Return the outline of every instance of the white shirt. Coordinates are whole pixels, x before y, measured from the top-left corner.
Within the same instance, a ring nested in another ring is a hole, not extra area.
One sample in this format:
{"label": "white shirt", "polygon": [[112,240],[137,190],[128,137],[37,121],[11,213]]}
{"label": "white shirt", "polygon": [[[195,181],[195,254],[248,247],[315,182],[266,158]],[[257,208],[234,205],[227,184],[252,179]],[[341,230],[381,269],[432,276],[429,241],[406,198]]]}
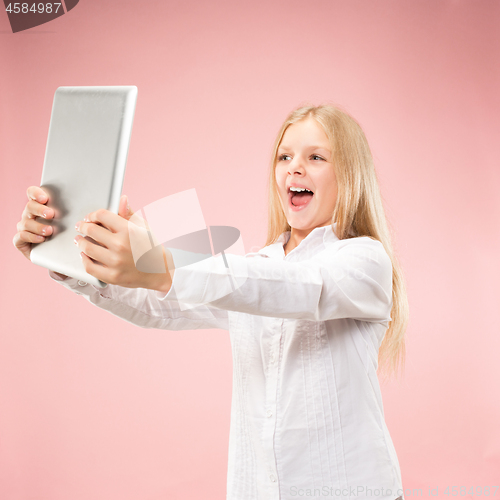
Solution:
{"label": "white shirt", "polygon": [[229,271],[220,255],[175,270],[172,287],[167,295],[144,289],[130,289],[112,285],[100,290],[71,278],[60,282],[96,305],[141,327],[174,330],[213,328],[229,330],[233,357],[233,382],[227,482],[227,500],[286,500],[304,497],[393,500],[403,494],[399,463],[384,417],[383,405],[376,371],[379,347],[388,326],[392,304],[392,264],[381,243],[368,237],[339,240],[328,225],[315,229],[285,256],[283,245],[289,240],[290,232],[283,233],[276,243],[244,256],[226,254]]}

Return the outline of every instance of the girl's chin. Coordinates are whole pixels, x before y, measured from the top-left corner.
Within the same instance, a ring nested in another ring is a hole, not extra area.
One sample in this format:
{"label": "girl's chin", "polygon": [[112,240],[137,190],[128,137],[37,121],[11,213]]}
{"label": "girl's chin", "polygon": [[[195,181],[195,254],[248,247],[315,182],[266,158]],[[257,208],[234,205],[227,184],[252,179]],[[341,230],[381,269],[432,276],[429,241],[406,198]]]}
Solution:
{"label": "girl's chin", "polygon": [[309,217],[306,219],[305,217],[293,216],[296,214],[292,214],[287,217],[288,224],[293,230],[298,231],[310,231],[318,227],[326,226],[331,225],[331,221],[327,220],[319,220]]}
{"label": "girl's chin", "polygon": [[312,226],[310,221],[298,221],[294,218],[292,217],[287,219],[288,224],[292,229],[301,231],[311,229]]}

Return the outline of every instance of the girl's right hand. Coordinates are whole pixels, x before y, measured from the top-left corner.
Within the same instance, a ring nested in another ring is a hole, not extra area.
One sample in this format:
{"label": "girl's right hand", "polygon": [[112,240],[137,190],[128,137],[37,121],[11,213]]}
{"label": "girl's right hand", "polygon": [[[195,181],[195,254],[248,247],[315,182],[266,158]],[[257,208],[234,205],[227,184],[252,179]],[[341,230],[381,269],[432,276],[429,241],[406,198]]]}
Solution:
{"label": "girl's right hand", "polygon": [[54,217],[54,210],[45,206],[49,199],[48,194],[41,188],[36,186],[32,186],[27,189],[28,202],[22,214],[21,220],[17,225],[17,233],[13,239],[13,244],[26,258],[30,260],[31,247],[33,243],[39,243],[44,241],[46,236],[50,236],[53,230],[52,226],[35,221],[35,217],[41,217],[49,220]]}

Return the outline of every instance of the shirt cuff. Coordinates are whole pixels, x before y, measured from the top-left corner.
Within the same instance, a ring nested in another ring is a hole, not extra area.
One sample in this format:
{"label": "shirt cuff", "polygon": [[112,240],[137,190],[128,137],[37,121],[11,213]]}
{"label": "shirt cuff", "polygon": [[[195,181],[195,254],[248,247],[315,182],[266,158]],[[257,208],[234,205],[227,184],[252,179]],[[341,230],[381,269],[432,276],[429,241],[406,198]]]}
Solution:
{"label": "shirt cuff", "polygon": [[72,279],[67,276],[62,275],[51,270],[49,270],[49,275],[53,280],[58,281],[67,281],[68,279]]}

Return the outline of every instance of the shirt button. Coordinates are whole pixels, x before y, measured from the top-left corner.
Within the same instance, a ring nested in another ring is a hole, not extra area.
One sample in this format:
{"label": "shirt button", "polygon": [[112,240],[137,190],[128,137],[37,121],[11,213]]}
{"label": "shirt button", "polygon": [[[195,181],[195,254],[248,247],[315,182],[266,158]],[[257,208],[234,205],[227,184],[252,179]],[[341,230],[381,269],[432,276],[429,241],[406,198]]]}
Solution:
{"label": "shirt button", "polygon": [[267,413],[267,417],[271,417],[272,415],[272,411],[269,409],[268,408],[266,415]]}
{"label": "shirt button", "polygon": [[272,474],[271,473],[269,477],[272,482],[276,482],[276,477]]}
{"label": "shirt button", "polygon": [[78,283],[79,286],[83,286],[82,287],[87,285],[87,283],[83,281],[79,280]]}
{"label": "shirt button", "polygon": [[271,355],[271,361],[273,364],[275,360],[275,356],[273,352]]}

